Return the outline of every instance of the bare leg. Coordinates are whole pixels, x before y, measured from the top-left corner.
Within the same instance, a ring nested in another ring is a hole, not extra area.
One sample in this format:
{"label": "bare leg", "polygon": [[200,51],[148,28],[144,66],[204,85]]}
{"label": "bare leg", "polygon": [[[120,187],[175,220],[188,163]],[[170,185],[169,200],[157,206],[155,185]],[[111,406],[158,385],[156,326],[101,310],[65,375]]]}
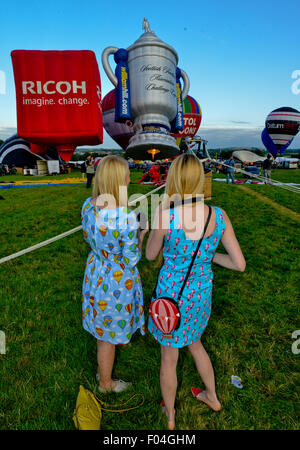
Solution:
{"label": "bare leg", "polygon": [[177,378],[176,369],[178,357],[178,349],[161,346],[161,361],[160,380],[162,396],[166,407],[166,411],[168,419],[168,428],[172,430],[175,429],[175,412],[174,408],[176,392],[177,388]]}
{"label": "bare leg", "polygon": [[104,389],[109,390],[113,389],[117,384],[112,380],[111,375],[112,377],[112,372],[115,356],[115,345],[108,342],[97,340],[97,351],[98,371],[100,378],[100,382],[99,386]]}
{"label": "bare leg", "polygon": [[205,392],[199,393],[200,397],[206,398],[212,402],[219,402],[216,393],[215,386],[215,382],[214,371],[209,357],[201,342],[200,338],[198,341],[188,346],[189,350],[192,355],[196,365],[198,372],[204,383],[206,388]]}

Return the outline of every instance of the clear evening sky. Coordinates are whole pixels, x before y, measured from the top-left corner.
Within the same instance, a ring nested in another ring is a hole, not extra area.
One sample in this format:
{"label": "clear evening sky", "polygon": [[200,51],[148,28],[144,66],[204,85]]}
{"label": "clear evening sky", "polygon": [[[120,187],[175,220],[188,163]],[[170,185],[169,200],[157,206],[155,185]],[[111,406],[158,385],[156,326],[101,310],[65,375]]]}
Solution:
{"label": "clear evening sky", "polygon": [[[104,71],[101,62],[101,55],[104,48],[110,46],[127,48],[143,33],[142,26],[143,17],[147,17],[152,31],[162,40],[175,48],[179,56],[179,66],[187,72],[191,83],[189,94],[197,100],[202,108],[203,118],[198,134],[209,141],[208,147],[249,146],[263,147],[260,136],[268,113],[282,106],[289,106],[300,110],[300,73],[299,28],[300,0],[269,0],[229,1],[213,0],[206,1],[194,0],[181,1],[175,0],[153,0],[146,2],[135,0],[128,2],[117,0],[94,0],[13,1],[1,2],[0,55],[0,123],[0,138],[4,139],[16,131],[16,112],[14,83],[10,52],[15,49],[60,50],[88,49],[95,51],[100,71],[103,97],[113,88]],[[104,147],[117,148],[116,144],[105,134]],[[300,148],[300,132],[290,148]],[[297,70],[299,74],[296,79],[291,77]],[[3,87],[3,71],[5,75],[5,93]]]}

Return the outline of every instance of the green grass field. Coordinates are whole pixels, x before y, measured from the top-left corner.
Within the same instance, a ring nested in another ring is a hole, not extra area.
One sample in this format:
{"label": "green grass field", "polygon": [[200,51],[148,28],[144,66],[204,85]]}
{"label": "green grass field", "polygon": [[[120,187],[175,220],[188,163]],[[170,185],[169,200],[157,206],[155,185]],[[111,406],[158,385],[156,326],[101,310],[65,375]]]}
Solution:
{"label": "green grass field", "polygon": [[[300,356],[292,352],[292,331],[300,330],[299,303],[299,221],[235,185],[214,181],[212,188],[213,199],[208,202],[224,208],[232,222],[247,262],[246,272],[242,273],[232,271],[213,265],[214,281],[212,314],[202,341],[211,358],[215,371],[218,395],[223,405],[221,412],[216,413],[191,397],[190,386],[203,387],[187,349],[181,349],[178,367],[178,388],[176,400],[176,426],[182,430],[250,430],[272,429],[287,430],[299,429],[299,381]],[[81,287],[86,260],[89,250],[81,231],[40,249],[0,265],[0,329],[6,334],[6,354],[0,354],[0,429],[25,430],[74,430],[72,418],[80,383],[93,391],[96,387],[96,344],[94,338],[83,330],[81,322]],[[1,215],[0,258],[35,244],[80,225],[80,214],[82,203],[92,193],[83,185],[72,185],[0,190],[4,200],[0,200]],[[121,394],[101,394],[102,399],[109,405],[120,405],[135,393],[143,393],[145,400],[141,408],[123,413],[103,412],[102,430],[166,430],[166,422],[160,411],[161,392],[159,382],[160,348],[148,332],[143,338],[137,331],[129,345],[118,347],[113,376],[133,382],[133,387]],[[281,205],[299,213],[299,201],[296,194],[275,187],[246,185],[251,189]],[[144,291],[144,301],[146,313],[158,268],[156,264],[143,258],[139,264]],[[141,173],[133,172],[131,178],[130,193],[147,193],[152,187],[136,185]],[[271,177],[285,181],[299,179],[299,171],[280,170]],[[240,376],[244,389],[237,389],[229,382],[232,374]],[[80,171],[74,173],[55,178],[81,177]],[[19,175],[14,177],[1,177],[0,182],[23,178]]]}

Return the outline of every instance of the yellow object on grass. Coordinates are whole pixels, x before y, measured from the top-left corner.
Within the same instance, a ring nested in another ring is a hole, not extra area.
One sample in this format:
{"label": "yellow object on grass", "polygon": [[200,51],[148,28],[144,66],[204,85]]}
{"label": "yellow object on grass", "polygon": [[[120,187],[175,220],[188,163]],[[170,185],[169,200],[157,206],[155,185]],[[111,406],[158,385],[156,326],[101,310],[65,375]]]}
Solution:
{"label": "yellow object on grass", "polygon": [[104,402],[97,398],[95,394],[80,385],[79,393],[78,394],[76,404],[76,408],[73,415],[73,420],[76,428],[80,430],[100,430],[102,414],[102,410],[113,412],[123,412],[135,409],[142,405],[144,401],[144,397],[140,394],[136,394],[131,397],[124,404],[128,403],[132,399],[137,396],[141,396],[142,400],[140,404],[136,406],[126,409],[114,410],[103,408]]}

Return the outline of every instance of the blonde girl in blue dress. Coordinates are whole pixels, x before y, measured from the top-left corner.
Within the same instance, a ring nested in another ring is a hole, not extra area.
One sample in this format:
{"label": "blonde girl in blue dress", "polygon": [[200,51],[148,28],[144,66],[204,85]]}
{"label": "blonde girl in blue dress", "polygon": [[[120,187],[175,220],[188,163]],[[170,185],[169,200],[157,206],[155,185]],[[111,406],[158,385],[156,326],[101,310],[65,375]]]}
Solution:
{"label": "blonde girl in blue dress", "polygon": [[[146,256],[148,260],[154,260],[163,248],[163,264],[158,276],[158,280],[156,288],[156,297],[170,297],[176,300],[206,222],[208,223],[204,237],[202,241],[178,306],[181,314],[180,325],[178,329],[172,333],[172,338],[167,338],[156,328],[150,316],[148,326],[149,331],[161,346],[161,365],[160,378],[161,390],[164,403],[163,412],[167,415],[169,429],[175,429],[175,398],[177,386],[177,379],[176,370],[179,348],[187,347],[194,359],[197,370],[205,386],[205,391],[198,388],[191,388],[192,394],[198,401],[202,401],[216,411],[222,408],[216,394],[214,372],[210,359],[200,340],[210,317],[211,308],[213,273],[210,263],[214,262],[226,268],[241,271],[245,270],[245,261],[230,221],[225,211],[216,206],[211,208],[211,216],[209,216],[209,208],[203,201],[204,173],[202,164],[198,158],[191,154],[184,154],[175,159],[170,168],[167,179],[165,193],[172,199],[175,195],[179,201],[171,208],[165,203],[158,209],[146,248]],[[221,240],[227,254],[216,253],[217,246]]]}
{"label": "blonde girl in blue dress", "polygon": [[127,161],[118,156],[107,156],[100,161],[96,170],[93,192],[93,197],[87,198],[82,207],[81,217],[84,237],[91,248],[87,261],[82,288],[82,311],[83,327],[97,339],[97,350],[99,391],[104,392],[108,391],[121,392],[132,383],[111,379],[115,356],[115,345],[129,343],[135,330],[140,330],[141,335],[145,335],[145,330],[142,286],[137,264],[141,257],[141,249],[145,231],[138,232],[138,222],[135,213],[128,208],[127,188],[130,181],[130,174]]}

